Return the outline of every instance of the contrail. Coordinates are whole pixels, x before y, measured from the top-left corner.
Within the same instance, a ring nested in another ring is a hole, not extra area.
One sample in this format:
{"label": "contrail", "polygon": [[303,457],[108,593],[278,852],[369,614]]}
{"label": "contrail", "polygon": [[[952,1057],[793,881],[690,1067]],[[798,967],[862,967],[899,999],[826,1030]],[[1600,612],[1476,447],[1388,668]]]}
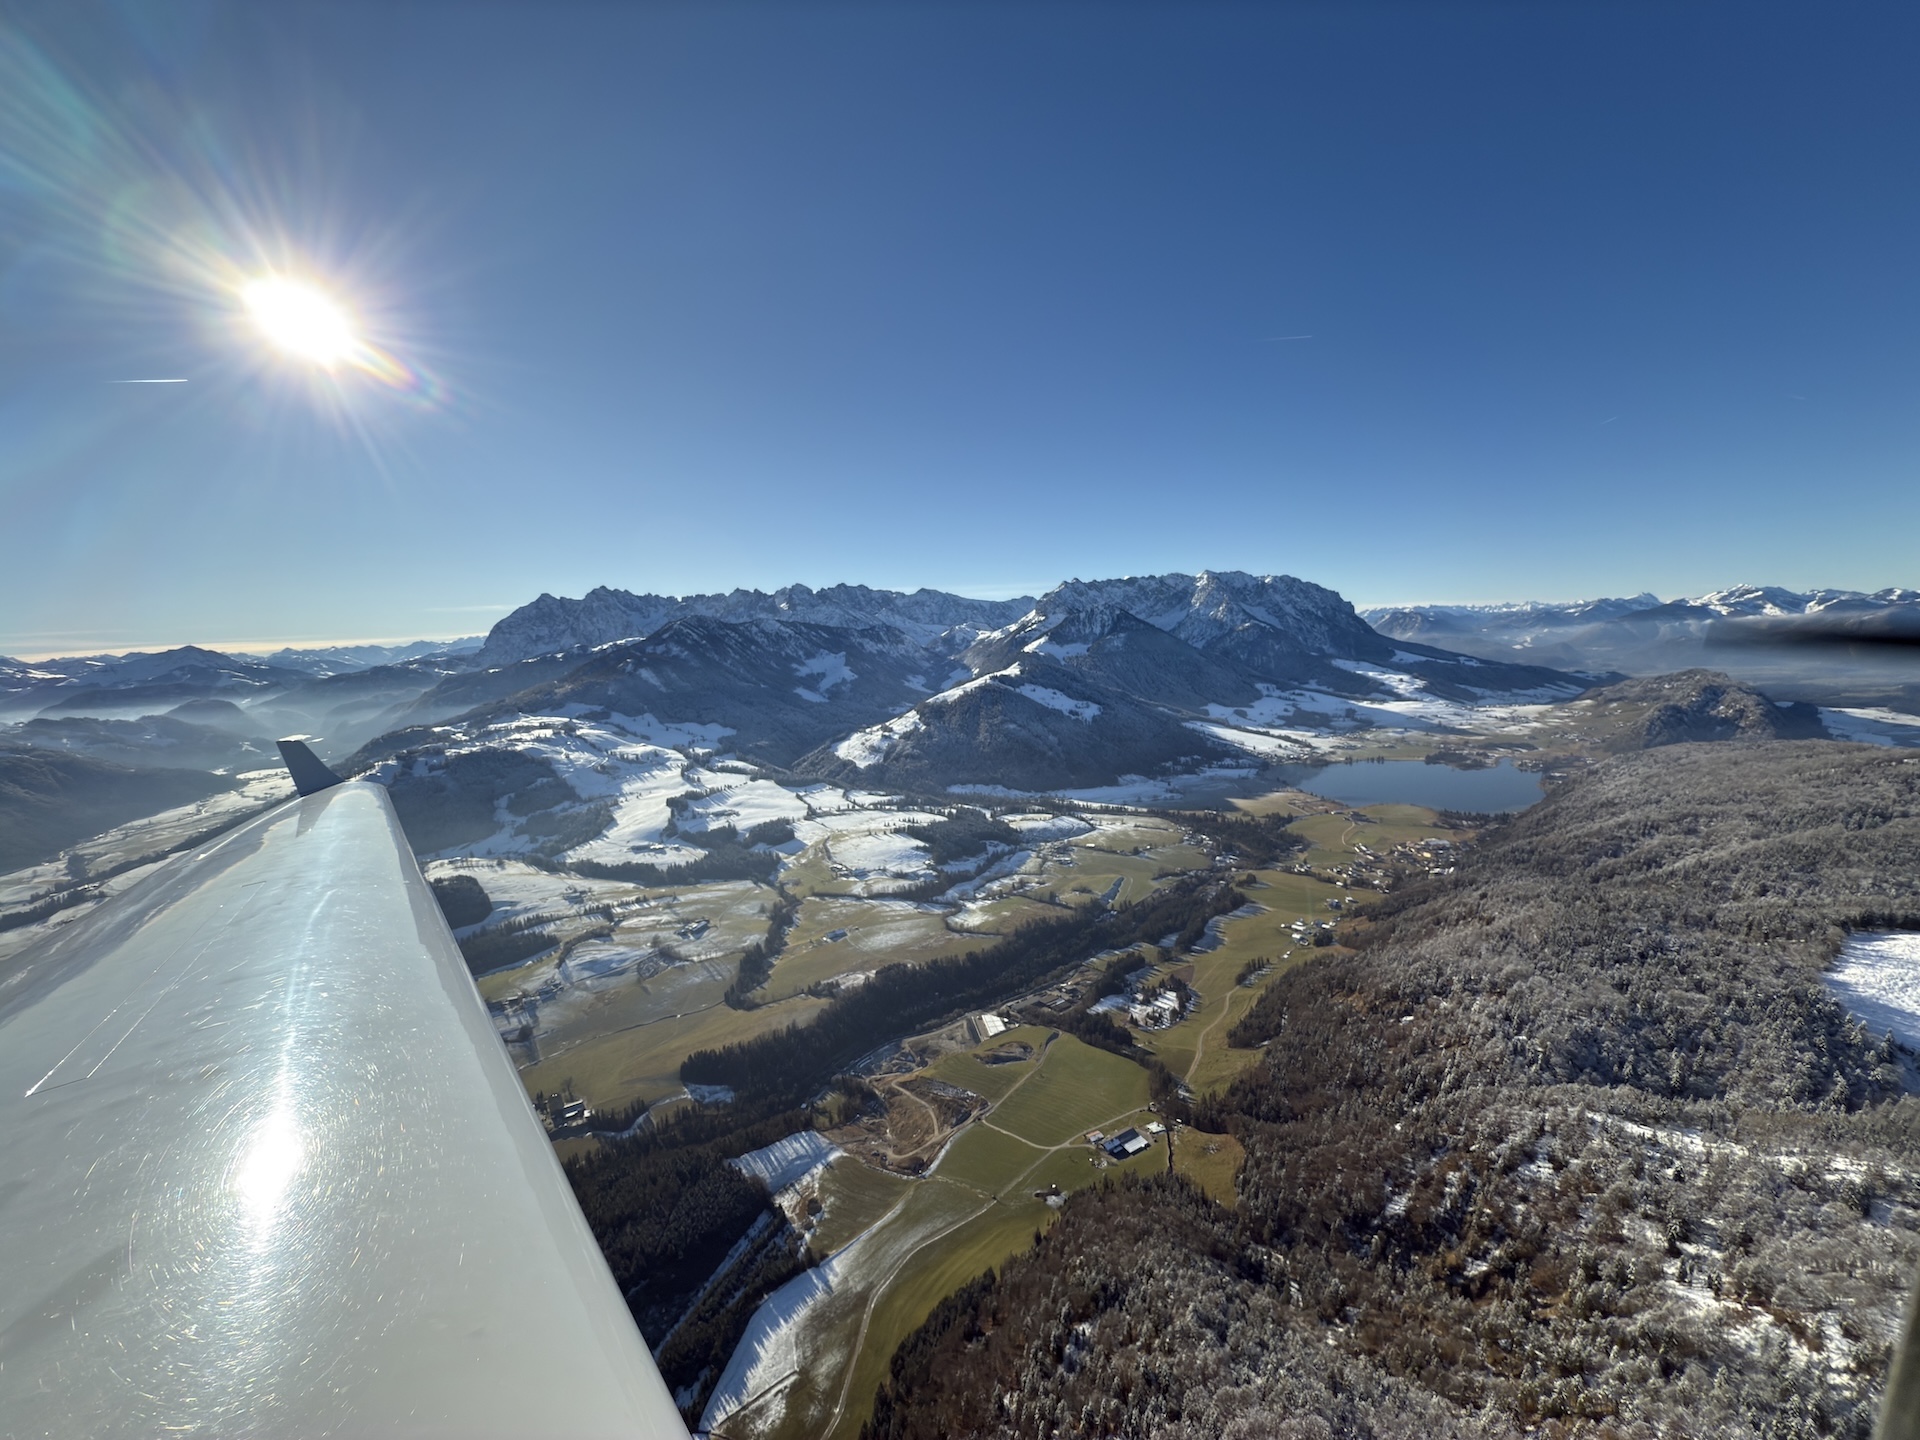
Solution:
{"label": "contrail", "polygon": [[1261,343],[1277,341],[1291,341],[1315,338],[1312,334],[1299,334],[1295,335],[1279,335],[1259,338]]}
{"label": "contrail", "polygon": [[111,381],[107,383],[126,385],[189,383],[187,376],[167,378],[135,379]]}

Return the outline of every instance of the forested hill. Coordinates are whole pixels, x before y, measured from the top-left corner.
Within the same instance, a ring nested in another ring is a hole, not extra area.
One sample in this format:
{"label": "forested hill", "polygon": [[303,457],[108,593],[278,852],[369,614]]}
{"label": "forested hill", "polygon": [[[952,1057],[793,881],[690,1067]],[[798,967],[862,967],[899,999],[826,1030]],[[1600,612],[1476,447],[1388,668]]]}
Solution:
{"label": "forested hill", "polygon": [[1615,760],[1493,834],[1443,889],[1396,894],[1357,954],[1334,953],[1279,978],[1234,1038],[1268,1050],[1201,1122],[1233,1130],[1247,1151],[1236,1208],[1215,1207],[1176,1178],[1083,1193],[1034,1251],[950,1301],[899,1352],[869,1435],[1385,1436],[1458,1434],[1865,1436],[1920,1249],[1920,1103],[1901,1091],[1908,1056],[1853,1023],[1818,979],[1849,925],[1920,924],[1920,758],[1821,743],[1673,747]]}

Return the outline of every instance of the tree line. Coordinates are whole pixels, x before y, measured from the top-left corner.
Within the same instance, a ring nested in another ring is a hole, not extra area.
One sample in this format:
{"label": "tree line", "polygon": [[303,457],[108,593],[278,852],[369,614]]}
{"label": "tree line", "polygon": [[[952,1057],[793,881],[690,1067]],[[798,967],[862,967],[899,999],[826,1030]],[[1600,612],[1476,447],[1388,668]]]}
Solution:
{"label": "tree line", "polygon": [[839,994],[809,1022],[719,1048],[695,1051],[679,1071],[685,1083],[729,1086],[740,1097],[798,1105],[816,1092],[831,1076],[886,1039],[919,1030],[946,1016],[992,1005],[1083,963],[1089,952],[1129,945],[1171,927],[1179,934],[1202,934],[1208,920],[1245,904],[1243,895],[1219,878],[1202,876],[1169,885],[1136,904],[1111,910],[1090,906],[1025,924],[991,946],[915,966],[897,963],[881,967],[863,986]]}

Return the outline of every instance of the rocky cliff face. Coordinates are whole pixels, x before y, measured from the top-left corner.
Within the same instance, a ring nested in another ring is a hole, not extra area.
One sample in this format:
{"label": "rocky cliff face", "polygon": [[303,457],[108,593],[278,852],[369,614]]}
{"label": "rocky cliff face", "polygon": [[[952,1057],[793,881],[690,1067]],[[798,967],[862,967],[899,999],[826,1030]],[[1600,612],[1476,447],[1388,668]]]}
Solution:
{"label": "rocky cliff face", "polygon": [[924,645],[933,646],[951,632],[957,632],[946,648],[956,652],[983,631],[1012,622],[1034,603],[1027,596],[1005,601],[978,600],[923,588],[911,593],[877,590],[864,586],[838,585],[815,591],[801,584],[769,592],[737,589],[729,593],[671,597],[598,587],[577,600],[544,594],[506,616],[492,628],[480,653],[485,664],[500,665],[570,648],[644,638],[677,619],[703,618],[734,622],[768,620],[851,629],[889,625]]}

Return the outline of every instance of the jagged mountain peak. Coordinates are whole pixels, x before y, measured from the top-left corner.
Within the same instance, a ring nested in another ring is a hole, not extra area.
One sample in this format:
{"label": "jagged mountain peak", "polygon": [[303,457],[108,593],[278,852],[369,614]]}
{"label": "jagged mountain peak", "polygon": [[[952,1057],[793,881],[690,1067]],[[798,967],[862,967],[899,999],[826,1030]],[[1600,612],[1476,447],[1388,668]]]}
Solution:
{"label": "jagged mountain peak", "polygon": [[675,619],[696,616],[735,622],[761,619],[860,629],[878,625],[892,626],[922,645],[933,645],[952,633],[949,649],[961,648],[979,633],[1014,620],[1034,603],[1027,596],[1005,601],[980,600],[922,588],[909,594],[844,583],[816,590],[798,583],[767,592],[737,588],[731,592],[680,597],[633,593],[600,585],[577,600],[543,594],[495,624],[480,655],[485,663],[500,665],[581,646],[598,646],[647,636]]}
{"label": "jagged mountain peak", "polygon": [[[1804,613],[1813,597],[1780,587],[1742,583],[1698,597],[1692,604],[1729,616],[1777,616]],[[1819,594],[1834,595],[1839,592],[1815,592]]]}
{"label": "jagged mountain peak", "polygon": [[1116,614],[1124,612],[1201,649],[1252,625],[1283,633],[1292,649],[1304,654],[1371,653],[1381,642],[1345,599],[1330,589],[1290,576],[1204,570],[1195,574],[1178,573],[1097,581],[1070,580],[1049,591],[1005,635],[1030,641],[1040,635],[1058,636],[1061,643],[1087,643],[1109,629]]}

